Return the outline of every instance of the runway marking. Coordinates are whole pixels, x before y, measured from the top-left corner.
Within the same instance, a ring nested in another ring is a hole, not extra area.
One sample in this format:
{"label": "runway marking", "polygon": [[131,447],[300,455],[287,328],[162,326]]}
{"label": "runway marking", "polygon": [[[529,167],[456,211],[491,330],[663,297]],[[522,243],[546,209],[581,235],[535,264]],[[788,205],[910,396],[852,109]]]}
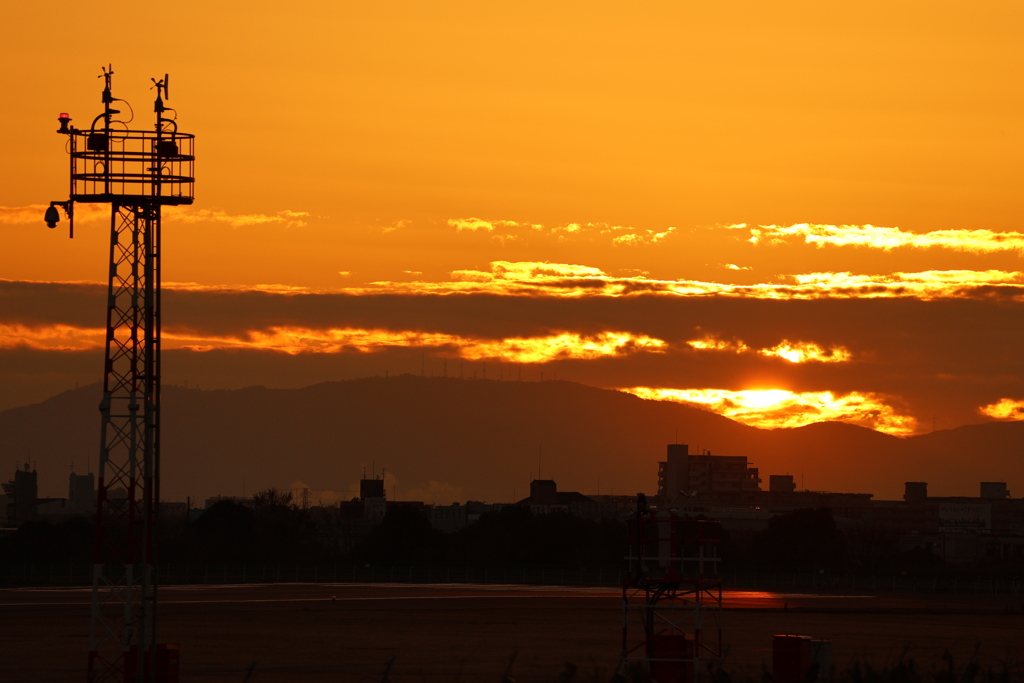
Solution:
{"label": "runway marking", "polygon": [[[542,598],[561,597],[570,599],[583,598],[620,598],[621,588],[602,587],[534,586],[515,584],[458,584],[308,583],[251,583],[247,584],[215,584],[162,586],[159,590],[161,604],[251,604],[329,602],[345,603],[379,601],[498,599]],[[723,606],[741,609],[768,606],[764,604],[790,600],[851,599],[872,599],[878,597],[871,595],[841,595],[778,593],[736,590],[723,592]],[[245,591],[268,588],[285,589],[299,587],[325,593],[317,596],[288,596],[265,598],[239,596],[235,597],[210,595],[204,598],[186,599],[176,598],[173,594],[206,593],[236,590]],[[44,602],[0,602],[2,607],[31,606],[85,606],[91,604],[90,600],[59,600]],[[39,593],[78,594],[91,593],[91,587],[58,588],[30,587],[26,588],[6,589],[24,593]],[[344,595],[351,589],[374,589],[396,591],[394,595]],[[439,592],[431,594],[407,594],[402,591],[432,589]],[[328,595],[331,589],[339,590],[340,595]]]}
{"label": "runway marking", "polygon": [[[314,588],[350,588],[392,590],[425,589],[460,590],[525,592],[550,592],[621,595],[621,587],[582,586],[537,586],[526,584],[421,583],[299,583],[192,584],[188,585],[172,584],[158,586],[161,592],[209,591],[230,589],[277,588],[299,587]],[[865,594],[845,595],[806,593],[778,593],[777,592],[738,590],[722,590],[723,599],[755,599],[760,600],[783,599],[850,599],[875,598],[879,596]],[[19,587],[21,588],[0,589],[0,593],[6,590],[25,592],[92,592],[92,587]]]}

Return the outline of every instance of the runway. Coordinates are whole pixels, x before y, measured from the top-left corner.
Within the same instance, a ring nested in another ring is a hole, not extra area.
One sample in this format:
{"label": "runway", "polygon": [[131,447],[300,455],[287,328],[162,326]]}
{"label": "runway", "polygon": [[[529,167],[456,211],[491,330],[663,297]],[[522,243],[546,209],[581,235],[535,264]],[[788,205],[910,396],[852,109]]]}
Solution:
{"label": "runway", "polygon": [[[162,605],[259,603],[389,601],[529,599],[622,600],[622,588],[605,587],[545,586],[509,584],[472,584],[444,583],[434,584],[346,583],[247,583],[243,584],[208,584],[160,587],[160,601]],[[729,610],[894,611],[1006,611],[1008,603],[1004,596],[974,596],[883,594],[784,593],[765,591],[722,590],[722,608]],[[0,607],[67,605],[89,605],[91,600],[91,587],[59,588],[0,588]],[[1024,596],[1017,600],[1024,611]]]}
{"label": "runway", "polygon": [[[170,586],[160,589],[159,641],[182,644],[182,681],[193,683],[240,682],[255,661],[252,683],[305,681],[379,681],[389,659],[396,658],[389,675],[392,682],[499,680],[513,652],[517,653],[511,676],[518,681],[555,681],[568,661],[583,671],[577,680],[609,680],[620,658],[623,613],[621,589],[506,585],[424,584],[296,584]],[[726,590],[721,622],[726,654],[723,666],[738,680],[759,678],[764,665],[770,666],[772,634],[795,633],[833,640],[834,662],[842,668],[862,659],[878,667],[894,663],[906,647],[920,667],[943,666],[943,653],[949,650],[957,661],[966,661],[980,642],[978,660],[986,666],[1010,659],[1024,641],[1024,598],[974,600],[956,596],[790,594]],[[86,588],[0,589],[0,655],[5,683],[82,680],[88,643],[90,590]]]}

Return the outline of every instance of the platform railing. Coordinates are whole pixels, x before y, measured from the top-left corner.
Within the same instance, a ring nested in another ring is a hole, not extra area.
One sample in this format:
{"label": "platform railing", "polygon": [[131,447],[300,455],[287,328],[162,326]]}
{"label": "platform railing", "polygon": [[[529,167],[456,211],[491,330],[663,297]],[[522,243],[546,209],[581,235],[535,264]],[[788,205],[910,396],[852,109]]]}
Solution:
{"label": "platform railing", "polygon": [[71,194],[74,201],[128,203],[144,201],[165,204],[191,204],[194,198],[194,135],[179,133],[112,129],[109,135],[103,132],[77,131],[70,136],[71,178]]}

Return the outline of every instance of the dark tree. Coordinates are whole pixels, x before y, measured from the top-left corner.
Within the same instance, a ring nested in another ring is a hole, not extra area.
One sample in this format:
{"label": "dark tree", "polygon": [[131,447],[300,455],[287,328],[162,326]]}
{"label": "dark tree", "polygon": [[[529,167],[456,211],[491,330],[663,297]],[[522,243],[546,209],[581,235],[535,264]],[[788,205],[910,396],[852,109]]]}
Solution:
{"label": "dark tree", "polygon": [[82,517],[76,517],[56,523],[45,521],[29,521],[24,523],[10,536],[0,539],[0,562],[92,562],[94,555],[94,527],[91,521]]}
{"label": "dark tree", "polygon": [[498,511],[483,514],[477,522],[449,538],[449,556],[456,561],[473,564],[556,564],[578,566],[586,564],[607,566],[621,563],[626,550],[625,525],[615,520],[596,521],[577,518],[565,513],[534,515],[526,506],[507,506]]}
{"label": "dark tree", "polygon": [[816,509],[799,509],[787,514],[775,516],[769,521],[768,529],[757,535],[754,544],[755,560],[775,567],[796,568],[836,568],[842,566],[847,560],[846,540],[844,535],[837,527],[830,508]]}
{"label": "dark tree", "polygon": [[380,524],[373,529],[356,551],[356,556],[366,560],[400,562],[421,562],[437,560],[442,554],[441,549],[443,538],[441,533],[433,529],[427,516],[420,510],[412,506],[398,504],[389,508]]}
{"label": "dark tree", "polygon": [[257,518],[254,512],[241,504],[232,501],[224,500],[216,503],[186,528],[182,542],[183,559],[195,562],[221,562],[228,563],[254,561],[259,555],[259,534]]}

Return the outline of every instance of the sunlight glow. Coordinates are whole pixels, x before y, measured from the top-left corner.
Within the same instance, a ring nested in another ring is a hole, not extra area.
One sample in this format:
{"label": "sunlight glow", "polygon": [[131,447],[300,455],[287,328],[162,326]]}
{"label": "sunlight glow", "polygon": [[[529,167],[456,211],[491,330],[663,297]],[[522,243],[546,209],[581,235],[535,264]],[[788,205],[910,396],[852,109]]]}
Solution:
{"label": "sunlight glow", "polygon": [[923,300],[985,298],[997,297],[1024,301],[1024,274],[1020,271],[987,270],[983,271],[957,270],[878,275],[820,272],[786,276],[787,282],[745,285],[685,280],[656,280],[641,274],[615,278],[597,267],[562,263],[493,261],[489,271],[467,269],[451,271],[449,282],[412,281],[408,282],[377,281],[366,286],[339,290],[351,294],[404,294],[408,295],[487,294],[558,297],[619,296],[650,294],[700,297],[715,296],[777,300],[839,298],[915,298]]}
{"label": "sunlight glow", "polygon": [[919,234],[906,232],[897,227],[880,227],[869,225],[831,225],[802,223],[789,226],[768,225],[750,229],[750,242],[756,244],[765,241],[772,243],[782,243],[787,237],[802,237],[805,243],[821,247],[827,245],[865,247],[887,251],[903,247],[922,249],[931,248],[940,248],[977,254],[1013,251],[1024,254],[1024,232],[997,232],[985,229],[967,230],[942,230]]}
{"label": "sunlight glow", "polygon": [[[0,224],[37,224],[41,222],[41,218],[48,205],[44,204],[29,205],[12,207],[0,206]],[[110,222],[110,209],[105,205],[90,203],[79,203],[74,207],[75,221],[80,224],[105,221]],[[64,221],[64,214],[61,212],[61,220]]]}
{"label": "sunlight glow", "polygon": [[[200,209],[189,206],[169,206],[164,208],[164,218],[173,223],[195,223],[202,222],[226,224],[232,227],[243,227],[267,224],[272,224],[287,227],[302,227],[306,225],[306,219],[310,218],[310,213],[305,211],[282,210],[272,214],[235,214],[220,210]],[[38,223],[47,205],[38,204],[16,207],[8,207],[0,206],[0,223]],[[74,210],[76,224],[88,224],[110,222],[110,209],[105,205],[86,203],[78,203]]]}
{"label": "sunlight glow", "polygon": [[[627,332],[610,331],[589,335],[567,332],[535,337],[513,337],[501,339],[489,339],[428,332],[346,328],[318,329],[295,327],[273,327],[266,330],[249,331],[239,336],[215,336],[169,328],[163,332],[164,348],[203,351],[219,349],[244,349],[276,351],[289,354],[358,352],[370,353],[392,347],[407,347],[446,349],[456,357],[472,360],[495,360],[519,363],[543,363],[559,360],[586,360],[644,352],[664,353],[668,346],[663,340]],[[66,325],[28,326],[22,325],[0,325],[0,348],[24,347],[52,351],[78,351],[102,348],[105,340],[105,330],[101,328],[84,328]]]}
{"label": "sunlight glow", "polygon": [[800,285],[817,285],[835,288],[874,286],[894,284],[907,285],[919,285],[937,287],[951,287],[968,285],[1003,284],[1018,282],[1022,274],[1017,271],[1011,272],[995,270],[978,271],[964,270],[955,270],[943,271],[933,270],[914,273],[898,272],[888,276],[853,275],[849,272],[832,273],[828,272],[818,273],[799,274],[792,276]]}
{"label": "sunlight glow", "polygon": [[577,241],[595,242],[598,237],[610,236],[610,245],[615,246],[643,246],[655,244],[673,235],[678,228],[670,226],[661,231],[650,229],[641,229],[630,226],[612,225],[602,222],[572,222],[560,225],[547,226],[543,224],[508,220],[495,220],[471,217],[446,219],[447,225],[459,232],[477,232],[494,233],[492,237],[503,244],[523,239],[538,234],[555,237],[558,242]]}
{"label": "sunlight glow", "polygon": [[461,345],[459,354],[466,359],[500,358],[519,363],[542,363],[559,359],[593,359],[602,357],[623,355],[639,351],[663,352],[667,346],[664,341],[650,337],[634,335],[624,332],[605,332],[590,336],[583,336],[573,333],[564,333],[552,336],[533,338],[509,338],[494,342],[476,341]]}
{"label": "sunlight glow", "polygon": [[680,389],[641,387],[619,389],[648,400],[669,400],[701,407],[748,425],[768,429],[799,427],[818,422],[835,421],[855,424],[896,436],[911,435],[917,430],[917,422],[913,417],[899,414],[881,395],[864,392],[853,392],[843,395],[828,392],[793,392],[786,390],[752,390],[734,391],[718,389]]}
{"label": "sunlight glow", "polygon": [[293,327],[275,327],[265,331],[251,331],[243,338],[226,337],[197,339],[188,335],[167,334],[167,348],[187,348],[200,351],[218,348],[245,348],[271,350],[292,354],[311,353],[339,353],[344,351],[373,352],[389,347],[448,347],[457,356],[469,360],[497,359],[508,362],[539,363],[569,359],[591,359],[646,351],[661,352],[668,345],[662,340],[620,332],[604,332],[593,335],[583,335],[567,332],[540,337],[517,337],[494,340],[437,333],[346,328],[325,330]]}
{"label": "sunlight glow", "polygon": [[723,340],[718,339],[712,336],[708,336],[702,339],[686,341],[686,344],[697,350],[729,351],[736,353],[742,353],[750,351],[750,347],[741,341]]}
{"label": "sunlight glow", "polygon": [[235,228],[269,224],[292,228],[305,226],[310,213],[305,211],[282,210],[272,214],[232,214],[221,210],[201,209],[188,206],[169,206],[164,209],[166,219],[171,222],[192,223],[204,222],[223,223]]}
{"label": "sunlight glow", "polygon": [[0,349],[8,349],[21,347],[49,351],[80,351],[102,348],[105,341],[105,330],[101,328],[83,328],[60,324],[40,326],[30,326],[19,324],[0,324]]}
{"label": "sunlight glow", "polygon": [[[825,348],[811,342],[791,342],[785,339],[777,345],[769,348],[757,349],[756,353],[770,357],[778,357],[793,363],[814,362],[823,362],[830,363],[851,361],[852,355],[847,349],[840,346]],[[743,341],[737,340],[722,340],[712,336],[707,336],[701,339],[687,341],[686,344],[697,350],[707,350],[733,352],[739,354],[755,351]]]}
{"label": "sunlight glow", "polygon": [[633,246],[650,244],[654,244],[670,236],[676,229],[675,227],[670,227],[666,230],[661,232],[656,232],[652,230],[640,231],[633,233],[624,234],[613,238],[612,243],[618,246]]}
{"label": "sunlight glow", "polygon": [[[162,282],[163,289],[194,292],[212,292],[235,293],[255,292],[284,295],[329,294],[332,290],[280,284],[230,285],[206,285],[194,282]],[[348,271],[337,271],[340,276],[347,277],[352,274]]]}
{"label": "sunlight glow", "polygon": [[980,407],[978,411],[985,415],[998,420],[1010,420],[1017,421],[1024,420],[1024,400],[1020,400],[1007,398],[1001,398],[998,402]]}
{"label": "sunlight glow", "polygon": [[467,218],[463,219],[449,219],[447,222],[449,226],[453,227],[458,231],[462,231],[466,230],[474,232],[481,230],[489,232],[494,230],[494,223],[478,218]]}
{"label": "sunlight glow", "polygon": [[[565,263],[492,261],[488,271],[468,269],[450,271],[450,281],[379,281],[360,286],[323,288],[276,284],[236,285],[208,285],[192,282],[166,282],[163,286],[170,290],[225,292],[263,292],[277,294],[405,295],[440,295],[481,294],[561,298],[616,297],[647,295],[785,300],[844,299],[851,298],[914,298],[920,300],[956,299],[991,299],[1024,301],[1024,271],[964,270],[901,272],[885,275],[863,275],[846,272],[817,272],[785,276],[786,282],[745,285],[684,280],[653,280],[641,271],[615,278],[597,267]],[[54,284],[104,284],[95,282],[48,281]]]}
{"label": "sunlight glow", "polygon": [[779,345],[766,349],[761,349],[757,352],[763,355],[780,357],[792,363],[799,363],[811,361],[816,362],[832,363],[847,362],[852,358],[851,353],[843,347],[824,348],[814,343],[794,342],[783,340]]}

